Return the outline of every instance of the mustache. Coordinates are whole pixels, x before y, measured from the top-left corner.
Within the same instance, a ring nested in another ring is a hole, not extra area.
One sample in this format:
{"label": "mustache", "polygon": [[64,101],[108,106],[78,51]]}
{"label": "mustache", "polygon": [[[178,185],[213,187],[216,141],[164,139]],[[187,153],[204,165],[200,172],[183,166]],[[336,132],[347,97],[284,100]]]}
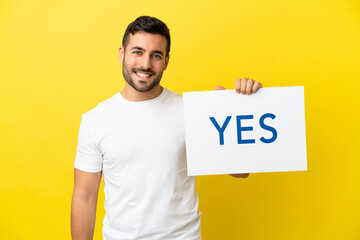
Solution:
{"label": "mustache", "polygon": [[137,71],[147,73],[149,73],[153,75],[156,73],[150,69],[139,68],[135,68],[131,70],[133,71]]}

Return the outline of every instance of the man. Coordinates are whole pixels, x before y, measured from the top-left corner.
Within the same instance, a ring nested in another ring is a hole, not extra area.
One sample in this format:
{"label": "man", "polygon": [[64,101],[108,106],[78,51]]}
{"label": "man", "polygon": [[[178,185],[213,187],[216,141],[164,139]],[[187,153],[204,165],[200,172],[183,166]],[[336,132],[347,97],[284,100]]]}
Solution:
{"label": "man", "polygon": [[[122,91],[83,115],[80,127],[74,173],[75,181],[72,202],[71,226],[73,239],[92,239],[94,228],[97,197],[101,176],[103,174],[105,190],[105,207],[106,213],[103,223],[103,239],[167,239],[190,240],[201,239],[200,226],[200,213],[198,209],[198,198],[195,186],[195,177],[187,176],[184,129],[182,106],[182,97],[164,88],[159,84],[163,73],[169,64],[170,41],[169,31],[166,25],[156,18],[144,16],[138,18],[127,27],[123,39],[123,45],[119,50],[119,58],[123,66],[123,75],[125,79],[125,86]],[[261,87],[261,83],[248,79],[236,79],[235,90],[244,94],[251,94]],[[249,174],[233,174],[234,177],[247,177]],[[225,89],[219,86],[215,89]]]}

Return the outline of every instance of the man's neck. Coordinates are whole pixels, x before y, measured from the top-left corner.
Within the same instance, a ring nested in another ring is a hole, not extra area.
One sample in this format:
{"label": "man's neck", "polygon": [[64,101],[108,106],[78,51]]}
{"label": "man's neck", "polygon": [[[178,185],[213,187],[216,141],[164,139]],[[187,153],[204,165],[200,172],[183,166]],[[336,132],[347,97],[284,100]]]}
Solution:
{"label": "man's neck", "polygon": [[147,92],[139,92],[137,91],[129,85],[127,84],[125,84],[125,86],[123,90],[121,92],[122,97],[127,100],[130,101],[144,101],[153,99],[157,97],[162,93],[163,89],[163,87],[159,85],[155,87],[151,90]]}

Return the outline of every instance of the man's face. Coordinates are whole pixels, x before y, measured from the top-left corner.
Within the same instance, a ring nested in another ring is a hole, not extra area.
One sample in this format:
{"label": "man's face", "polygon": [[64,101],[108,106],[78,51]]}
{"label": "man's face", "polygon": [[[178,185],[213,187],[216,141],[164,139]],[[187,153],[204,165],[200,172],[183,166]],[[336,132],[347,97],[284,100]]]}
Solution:
{"label": "man's face", "polygon": [[127,83],[138,92],[147,92],[159,86],[160,81],[162,77],[163,72],[166,68],[169,60],[169,56],[165,57],[166,53],[166,46],[167,42],[164,36],[157,34],[152,34],[141,31],[134,33],[134,35],[130,34],[128,44],[125,49],[121,46],[119,53],[120,60],[123,64],[123,75]]}

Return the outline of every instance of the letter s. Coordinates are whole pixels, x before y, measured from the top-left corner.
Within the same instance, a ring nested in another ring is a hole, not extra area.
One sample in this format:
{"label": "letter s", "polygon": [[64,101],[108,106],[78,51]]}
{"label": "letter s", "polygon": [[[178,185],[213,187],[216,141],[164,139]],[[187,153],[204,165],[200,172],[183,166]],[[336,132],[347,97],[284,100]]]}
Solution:
{"label": "letter s", "polygon": [[259,120],[259,123],[262,128],[271,132],[272,132],[273,136],[269,139],[267,139],[263,137],[260,138],[260,142],[261,141],[264,143],[270,143],[274,142],[277,138],[277,133],[276,129],[270,126],[264,124],[265,117],[266,118],[271,117],[269,118],[274,119],[277,117],[274,114],[270,113],[265,113],[267,114],[263,114]]}

